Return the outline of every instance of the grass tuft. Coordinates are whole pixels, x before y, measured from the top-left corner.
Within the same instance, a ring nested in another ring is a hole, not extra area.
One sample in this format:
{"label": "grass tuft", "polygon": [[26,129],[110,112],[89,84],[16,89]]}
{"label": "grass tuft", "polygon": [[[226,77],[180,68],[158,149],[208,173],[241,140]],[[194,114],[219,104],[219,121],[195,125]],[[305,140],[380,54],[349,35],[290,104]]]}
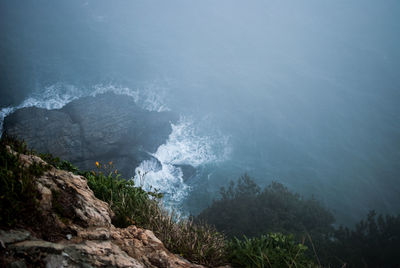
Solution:
{"label": "grass tuft", "polygon": [[268,267],[274,268],[287,267],[316,267],[316,265],[306,257],[305,253],[308,247],[301,243],[297,243],[292,235],[284,235],[280,233],[269,233],[271,234],[261,236],[256,238],[247,238],[245,235],[242,240],[234,237],[229,244],[228,253],[228,258],[233,266],[238,267],[255,267],[259,268]]}

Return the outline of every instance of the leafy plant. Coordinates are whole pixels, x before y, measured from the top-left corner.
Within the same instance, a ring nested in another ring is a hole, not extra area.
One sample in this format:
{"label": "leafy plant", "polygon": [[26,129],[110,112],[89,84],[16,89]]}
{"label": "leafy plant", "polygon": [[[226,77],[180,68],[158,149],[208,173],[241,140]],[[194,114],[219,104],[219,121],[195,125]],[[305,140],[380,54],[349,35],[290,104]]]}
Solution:
{"label": "leafy plant", "polygon": [[89,187],[92,189],[96,197],[108,203],[115,214],[113,221],[114,224],[119,227],[126,227],[134,223],[141,225],[145,224],[149,220],[146,218],[147,210],[151,209],[151,203],[156,201],[150,199],[150,195],[142,189],[134,186],[133,180],[126,180],[121,178],[117,171],[111,171],[112,166],[105,166],[99,167],[97,172],[89,172],[85,173],[85,177],[87,178]]}
{"label": "leafy plant", "polygon": [[61,159],[57,157],[53,157],[52,154],[47,154],[49,153],[43,154],[43,153],[38,155],[50,165],[54,166],[55,168],[64,170],[78,174],[79,172],[78,168],[68,161],[64,160],[59,160]]}
{"label": "leafy plant", "polygon": [[312,261],[307,258],[305,254],[307,247],[302,243],[295,242],[293,235],[284,235],[280,233],[273,233],[266,235],[262,235],[256,238],[247,238],[245,235],[242,240],[235,238],[230,242],[228,250],[228,258],[231,264],[236,267],[257,268],[272,267],[270,268],[279,267],[315,267]]}

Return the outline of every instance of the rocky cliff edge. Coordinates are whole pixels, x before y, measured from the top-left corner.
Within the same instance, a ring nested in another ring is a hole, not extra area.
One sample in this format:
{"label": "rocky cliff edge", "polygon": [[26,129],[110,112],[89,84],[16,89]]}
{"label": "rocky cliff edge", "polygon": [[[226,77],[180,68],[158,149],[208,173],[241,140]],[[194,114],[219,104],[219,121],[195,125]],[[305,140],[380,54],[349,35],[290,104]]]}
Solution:
{"label": "rocky cliff edge", "polygon": [[[43,220],[40,226],[21,226],[17,229],[5,230],[0,230],[0,264],[12,267],[204,267],[191,263],[168,251],[160,240],[149,230],[142,229],[132,225],[126,228],[117,228],[110,223],[113,213],[108,204],[96,198],[88,186],[85,177],[51,167],[45,173],[36,179],[36,186],[39,193],[38,197],[39,211]],[[35,163],[47,164],[38,156],[20,154],[19,158],[25,168]]]}

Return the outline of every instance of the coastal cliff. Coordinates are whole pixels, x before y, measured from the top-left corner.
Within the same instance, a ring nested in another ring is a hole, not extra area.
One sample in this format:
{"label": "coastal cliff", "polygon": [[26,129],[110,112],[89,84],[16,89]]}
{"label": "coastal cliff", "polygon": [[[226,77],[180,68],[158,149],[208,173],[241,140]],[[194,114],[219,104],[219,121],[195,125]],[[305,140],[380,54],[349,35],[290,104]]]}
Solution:
{"label": "coastal cliff", "polygon": [[18,158],[20,165],[27,172],[34,169],[40,169],[39,175],[32,180],[36,193],[34,202],[36,208],[32,217],[20,220],[11,228],[0,228],[0,264],[9,267],[125,267],[204,267],[192,263],[168,251],[163,244],[151,231],[131,225],[126,228],[116,228],[111,221],[114,215],[108,204],[96,198],[93,192],[88,186],[86,178],[49,165],[36,155],[22,154],[15,152],[9,145],[5,148],[11,156]]}

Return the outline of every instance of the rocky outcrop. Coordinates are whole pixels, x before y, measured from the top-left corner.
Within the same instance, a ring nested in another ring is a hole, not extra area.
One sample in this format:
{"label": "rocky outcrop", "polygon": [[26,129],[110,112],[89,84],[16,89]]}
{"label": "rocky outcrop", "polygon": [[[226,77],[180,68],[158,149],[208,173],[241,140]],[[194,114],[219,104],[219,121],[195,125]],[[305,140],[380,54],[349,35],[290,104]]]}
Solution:
{"label": "rocky outcrop", "polygon": [[152,112],[142,109],[129,97],[107,93],[93,97],[87,97],[75,100],[58,110],[49,110],[32,107],[20,109],[5,118],[4,125],[4,132],[10,135],[26,141],[29,147],[44,153],[50,153],[71,162],[83,170],[93,169],[95,161],[106,162],[113,161],[120,172],[126,177],[132,176],[136,167],[144,160],[152,158],[149,154],[155,152],[158,147],[165,142],[171,131],[171,122],[177,121],[177,116],[170,112]]}
{"label": "rocky outcrop", "polygon": [[[17,229],[9,230],[0,230],[0,266],[17,267],[203,267],[191,263],[168,251],[163,244],[151,231],[142,229],[132,225],[126,228],[117,228],[110,223],[113,213],[107,203],[96,198],[88,186],[85,178],[65,171],[52,168],[35,180],[37,189],[40,194],[37,202],[41,219],[37,226],[21,226]],[[45,163],[39,157],[31,155],[20,155],[20,160],[26,168],[34,162]]]}

